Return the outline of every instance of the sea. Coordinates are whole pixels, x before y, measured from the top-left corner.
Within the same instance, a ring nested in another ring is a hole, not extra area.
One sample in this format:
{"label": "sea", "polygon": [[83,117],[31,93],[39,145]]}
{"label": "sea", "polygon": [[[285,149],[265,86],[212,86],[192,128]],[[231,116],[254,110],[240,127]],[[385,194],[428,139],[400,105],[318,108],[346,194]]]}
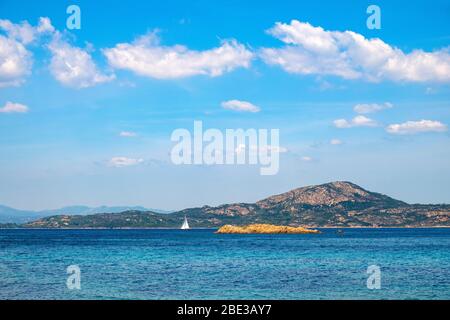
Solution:
{"label": "sea", "polygon": [[80,230],[8,229],[0,230],[0,299],[367,299],[450,299],[450,228],[396,228],[353,229],[321,229],[321,234],[302,235],[298,234],[256,235],[216,234],[214,229],[198,229],[184,230],[164,229]]}

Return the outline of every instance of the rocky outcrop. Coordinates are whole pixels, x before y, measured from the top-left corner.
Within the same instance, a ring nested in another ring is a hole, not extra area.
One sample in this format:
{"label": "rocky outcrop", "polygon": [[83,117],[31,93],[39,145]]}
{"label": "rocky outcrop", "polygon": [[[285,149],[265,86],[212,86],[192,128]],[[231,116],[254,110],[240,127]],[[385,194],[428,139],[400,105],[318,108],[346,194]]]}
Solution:
{"label": "rocky outcrop", "polygon": [[321,231],[306,228],[302,227],[280,226],[268,224],[252,224],[245,226],[239,226],[227,225],[220,227],[216,233],[223,234],[317,234]]}

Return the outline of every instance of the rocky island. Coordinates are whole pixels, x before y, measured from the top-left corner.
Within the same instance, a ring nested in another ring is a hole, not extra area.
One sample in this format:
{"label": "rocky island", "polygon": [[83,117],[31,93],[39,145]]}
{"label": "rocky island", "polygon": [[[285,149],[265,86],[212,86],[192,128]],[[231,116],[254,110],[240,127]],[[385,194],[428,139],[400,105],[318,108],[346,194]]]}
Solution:
{"label": "rocky island", "polygon": [[300,227],[282,226],[267,224],[249,224],[251,225],[243,226],[225,225],[218,229],[216,233],[223,234],[317,234],[321,231]]}

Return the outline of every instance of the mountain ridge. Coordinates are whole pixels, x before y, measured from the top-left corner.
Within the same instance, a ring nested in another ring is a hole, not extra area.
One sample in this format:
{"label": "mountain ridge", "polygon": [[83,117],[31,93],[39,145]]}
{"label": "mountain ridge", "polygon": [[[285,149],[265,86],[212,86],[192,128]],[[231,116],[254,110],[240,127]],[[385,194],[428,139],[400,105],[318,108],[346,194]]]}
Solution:
{"label": "mountain ridge", "polygon": [[150,209],[140,206],[101,206],[93,207],[82,205],[65,206],[58,209],[36,210],[25,210],[17,209],[4,205],[0,205],[0,223],[23,223],[50,216],[66,214],[71,215],[85,215],[108,212],[123,212],[129,210],[150,211],[158,213],[170,213],[171,211],[156,209]]}
{"label": "mountain ridge", "polygon": [[395,199],[383,194],[369,191],[353,183],[346,181],[336,181],[323,184],[297,188],[280,194],[267,197],[254,203],[236,203],[183,209],[169,214],[162,214],[150,211],[129,210],[119,213],[102,213],[84,216],[59,215],[45,218],[23,224],[20,227],[33,228],[122,228],[155,227],[178,227],[186,215],[192,227],[219,227],[225,224],[234,224],[238,225],[260,223],[265,223],[292,226],[302,225],[308,227],[423,227],[450,226],[450,205],[444,204],[433,205],[419,204],[411,204]]}

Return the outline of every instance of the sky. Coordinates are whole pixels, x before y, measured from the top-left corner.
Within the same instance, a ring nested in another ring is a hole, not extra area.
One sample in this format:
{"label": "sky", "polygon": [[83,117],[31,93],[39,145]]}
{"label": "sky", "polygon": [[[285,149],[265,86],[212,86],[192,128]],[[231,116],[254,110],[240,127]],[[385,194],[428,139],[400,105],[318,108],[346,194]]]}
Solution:
{"label": "sky", "polygon": [[[383,193],[410,203],[450,203],[450,1],[444,1],[304,1],[46,1],[0,0],[0,204],[22,209],[48,209],[71,205],[138,205],[169,210],[236,202],[251,202],[298,187],[340,180],[351,181],[369,190]],[[173,165],[170,157],[172,132],[179,128],[193,129],[194,120],[202,121],[205,128],[280,129],[280,170],[276,175],[262,176],[257,165]],[[381,29],[368,29],[366,7],[375,3],[381,10]],[[66,8],[76,4],[80,9],[80,29],[68,29]]]}

